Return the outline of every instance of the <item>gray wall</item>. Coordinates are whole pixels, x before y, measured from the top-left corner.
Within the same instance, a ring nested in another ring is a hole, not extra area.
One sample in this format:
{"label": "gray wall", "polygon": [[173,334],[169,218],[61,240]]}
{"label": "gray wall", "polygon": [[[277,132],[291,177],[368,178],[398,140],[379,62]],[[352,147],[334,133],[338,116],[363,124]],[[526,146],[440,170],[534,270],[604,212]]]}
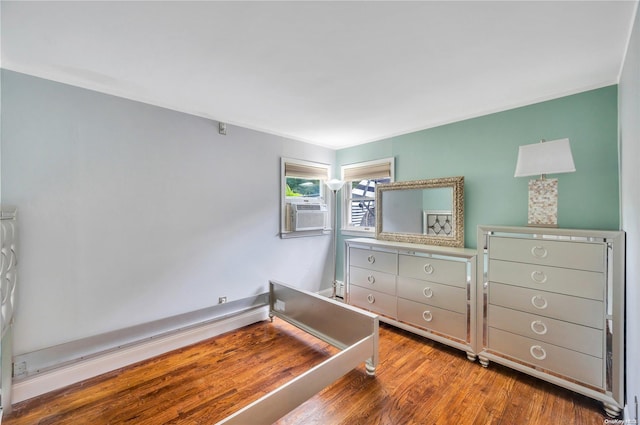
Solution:
{"label": "gray wall", "polygon": [[634,411],[634,396],[640,397],[640,368],[637,361],[640,357],[640,287],[640,265],[638,261],[640,257],[640,187],[638,183],[638,162],[640,158],[640,15],[636,12],[635,22],[619,86],[619,110],[621,173],[621,222],[627,236],[627,291],[626,295],[627,327],[627,368],[626,373],[627,393],[627,402]]}
{"label": "gray wall", "polygon": [[20,277],[15,324],[15,355],[26,352],[214,305],[220,296],[227,296],[230,301],[266,291],[268,279],[277,279],[315,292],[331,286],[330,236],[280,240],[280,160],[282,156],[333,164],[335,151],[230,125],[227,136],[218,135],[217,122],[4,70],[2,74],[2,161],[1,165],[2,203],[17,205],[20,222]]}

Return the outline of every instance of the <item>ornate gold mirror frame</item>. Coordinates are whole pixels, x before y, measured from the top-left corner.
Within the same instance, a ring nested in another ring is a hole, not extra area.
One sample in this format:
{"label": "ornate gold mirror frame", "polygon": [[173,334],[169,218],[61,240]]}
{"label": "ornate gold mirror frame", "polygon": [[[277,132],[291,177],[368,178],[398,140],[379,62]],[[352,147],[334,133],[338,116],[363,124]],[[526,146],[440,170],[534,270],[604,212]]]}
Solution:
{"label": "ornate gold mirror frame", "polygon": [[[454,247],[464,247],[464,176],[442,178],[381,184],[376,187],[376,238],[382,240]],[[451,188],[451,202],[444,210],[441,205],[431,211],[427,200],[430,189]]]}

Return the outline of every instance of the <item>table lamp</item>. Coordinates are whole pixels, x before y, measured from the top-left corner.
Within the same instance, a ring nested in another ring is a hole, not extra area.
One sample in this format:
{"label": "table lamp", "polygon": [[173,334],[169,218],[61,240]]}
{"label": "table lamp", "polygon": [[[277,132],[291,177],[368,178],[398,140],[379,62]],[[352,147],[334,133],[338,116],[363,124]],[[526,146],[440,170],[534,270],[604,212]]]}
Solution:
{"label": "table lamp", "polygon": [[533,179],[529,180],[528,226],[557,227],[558,185],[558,178],[547,179],[545,174],[555,174],[572,172],[576,171],[568,138],[551,141],[542,140],[538,143],[520,146],[514,177],[520,177],[536,175],[540,175],[540,179]]}

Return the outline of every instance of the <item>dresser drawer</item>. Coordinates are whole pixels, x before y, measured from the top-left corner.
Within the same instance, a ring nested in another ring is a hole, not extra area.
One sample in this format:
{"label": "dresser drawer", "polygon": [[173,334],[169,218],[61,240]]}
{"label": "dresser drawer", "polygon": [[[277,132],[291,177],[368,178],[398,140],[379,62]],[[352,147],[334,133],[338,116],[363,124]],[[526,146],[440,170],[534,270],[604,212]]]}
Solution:
{"label": "dresser drawer", "polygon": [[399,276],[397,288],[398,296],[413,301],[454,311],[465,314],[467,310],[467,289],[458,287],[440,284],[417,279],[413,279]]}
{"label": "dresser drawer", "polygon": [[393,253],[355,248],[350,248],[349,255],[349,261],[351,266],[356,266],[360,267],[392,274],[397,274],[397,254]]}
{"label": "dresser drawer", "polygon": [[351,266],[349,270],[350,285],[355,285],[372,290],[374,290],[392,295],[396,295],[396,276],[391,274]]}
{"label": "dresser drawer", "polygon": [[604,273],[545,266],[534,264],[527,264],[498,260],[489,260],[489,276],[492,281],[564,294],[604,301],[605,278]]}
{"label": "dresser drawer", "polygon": [[506,331],[537,340],[573,350],[599,358],[603,357],[604,332],[600,330],[567,322],[522,312],[490,304],[488,308],[488,326]]}
{"label": "dresser drawer", "polygon": [[489,303],[534,314],[566,321],[599,329],[603,329],[604,321],[604,306],[603,302],[537,290],[490,282],[489,291]]}
{"label": "dresser drawer", "polygon": [[399,269],[398,274],[401,276],[457,286],[466,288],[467,284],[467,268],[465,262],[440,259],[419,256],[403,255],[399,255],[398,264]]}
{"label": "dresser drawer", "polygon": [[605,245],[601,243],[573,242],[542,239],[526,239],[492,236],[489,239],[489,258],[524,263],[529,263],[601,272],[605,270]]}
{"label": "dresser drawer", "polygon": [[572,378],[581,382],[601,388],[603,387],[603,363],[601,359],[554,345],[542,342],[490,327],[488,334],[489,349],[507,355],[514,358]]}
{"label": "dresser drawer", "polygon": [[349,304],[368,310],[394,318],[396,317],[397,309],[397,304],[396,297],[391,295],[376,291],[370,290],[357,286],[350,286],[349,297]]}
{"label": "dresser drawer", "polygon": [[466,315],[412,301],[398,298],[398,320],[413,325],[455,337],[461,340],[466,340],[467,336]]}

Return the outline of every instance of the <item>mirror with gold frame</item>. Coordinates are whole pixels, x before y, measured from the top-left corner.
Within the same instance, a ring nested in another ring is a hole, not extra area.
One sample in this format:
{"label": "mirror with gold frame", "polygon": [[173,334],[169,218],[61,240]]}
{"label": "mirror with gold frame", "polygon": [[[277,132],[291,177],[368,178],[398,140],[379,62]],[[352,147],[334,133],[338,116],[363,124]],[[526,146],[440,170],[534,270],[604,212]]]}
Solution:
{"label": "mirror with gold frame", "polygon": [[464,176],[451,177],[401,182],[396,182],[378,185],[376,189],[377,216],[376,221],[376,238],[382,240],[454,247],[464,247]]}

